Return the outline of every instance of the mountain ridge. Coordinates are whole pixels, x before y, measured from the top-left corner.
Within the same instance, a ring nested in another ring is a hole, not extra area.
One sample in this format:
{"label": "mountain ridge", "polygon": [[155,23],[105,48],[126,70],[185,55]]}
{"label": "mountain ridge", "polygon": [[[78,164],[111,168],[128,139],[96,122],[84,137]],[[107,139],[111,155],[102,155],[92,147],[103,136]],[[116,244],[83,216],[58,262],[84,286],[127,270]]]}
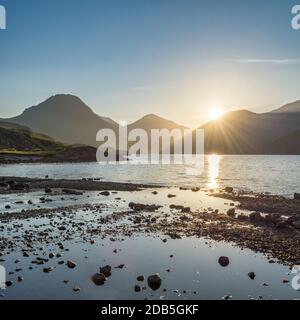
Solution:
{"label": "mountain ridge", "polygon": [[[288,143],[288,137],[298,136],[297,131],[300,127],[300,99],[265,113],[257,113],[244,109],[228,112],[220,120],[210,121],[199,127],[205,130],[205,153],[242,154],[280,153],[284,151],[293,154],[298,151],[298,143]],[[39,104],[25,109],[23,113],[18,116],[2,120],[8,123],[14,123],[18,125],[28,127],[34,131],[42,133],[52,137],[56,140],[71,144],[81,144],[93,146],[100,145],[96,141],[96,134],[100,129],[107,128],[118,132],[118,123],[107,117],[102,117],[98,115],[78,97],[70,94],[59,94],[51,97]],[[166,129],[171,130],[177,128],[183,131],[186,127],[152,113],[150,113],[128,125],[129,130],[140,128],[144,129],[148,132],[152,129]]]}

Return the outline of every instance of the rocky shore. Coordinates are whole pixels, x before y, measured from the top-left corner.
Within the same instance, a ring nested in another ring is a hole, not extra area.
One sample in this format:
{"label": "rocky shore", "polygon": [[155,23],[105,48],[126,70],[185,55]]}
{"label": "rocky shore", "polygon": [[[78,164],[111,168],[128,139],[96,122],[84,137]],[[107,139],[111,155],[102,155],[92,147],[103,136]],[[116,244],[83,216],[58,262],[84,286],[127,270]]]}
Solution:
{"label": "rocky shore", "polygon": [[48,189],[49,193],[51,193],[50,189],[63,189],[65,193],[72,193],[76,195],[76,192],[71,190],[92,191],[103,191],[107,190],[116,191],[138,191],[145,188],[149,188],[152,186],[140,184],[123,183],[100,181],[100,179],[93,179],[71,180],[65,179],[55,180],[49,179],[47,176],[43,179],[37,179],[18,177],[9,177],[0,177],[0,194],[18,193],[31,192],[37,190],[44,190]]}
{"label": "rocky shore", "polygon": [[[13,192],[29,196],[25,201],[30,201],[30,192],[39,190],[42,195],[39,199],[39,204],[44,204],[55,195],[63,197],[67,195],[74,197],[74,200],[89,196],[89,191],[98,191],[99,203],[84,203],[52,208],[43,208],[36,205],[27,210],[3,212],[0,216],[0,254],[3,262],[10,252],[20,251],[23,257],[30,260],[30,266],[41,266],[47,274],[54,270],[48,262],[52,262],[53,248],[48,252],[47,246],[55,247],[55,255],[62,256],[65,252],[65,242],[73,242],[92,245],[107,238],[112,243],[136,236],[159,237],[163,245],[171,240],[178,241],[183,238],[193,237],[231,243],[241,248],[246,248],[265,254],[270,264],[279,262],[290,267],[300,264],[300,199],[288,199],[278,196],[236,192],[230,189],[205,191],[198,188],[172,188],[174,189],[158,188],[152,189],[146,185],[123,184],[89,180],[64,180],[34,179],[11,177],[1,177],[1,194],[9,196]],[[218,205],[205,208],[189,206],[187,202],[180,204],[176,200],[180,194],[186,200],[192,194],[195,198],[202,196],[223,200],[223,206]],[[137,191],[142,191],[145,196],[157,197],[157,204],[133,201],[134,197],[130,196],[130,202],[124,193],[131,195]],[[102,271],[90,276],[92,280],[97,285],[103,285],[110,277]],[[60,258],[57,264],[70,266],[70,262]],[[135,289],[139,292],[140,286],[136,285]],[[76,268],[76,260],[71,264]],[[123,268],[125,264],[120,264],[119,269]]]}

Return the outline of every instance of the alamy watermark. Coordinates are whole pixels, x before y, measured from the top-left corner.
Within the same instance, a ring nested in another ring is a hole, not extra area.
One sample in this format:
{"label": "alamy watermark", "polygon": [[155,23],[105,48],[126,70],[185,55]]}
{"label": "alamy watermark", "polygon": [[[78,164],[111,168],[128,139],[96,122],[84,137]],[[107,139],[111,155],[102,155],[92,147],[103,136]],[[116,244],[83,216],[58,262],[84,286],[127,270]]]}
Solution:
{"label": "alamy watermark", "polygon": [[175,129],[171,130],[165,129],[152,129],[147,131],[143,129],[136,128],[128,131],[127,122],[120,122],[118,137],[115,131],[111,129],[102,129],[98,131],[96,138],[97,142],[102,142],[97,151],[97,160],[99,164],[113,164],[154,165],[161,164],[165,165],[172,164],[183,164],[187,165],[186,170],[187,174],[193,175],[202,173],[204,166],[204,129],[198,129],[194,130],[186,129]]}
{"label": "alamy watermark", "polygon": [[5,30],[6,28],[6,10],[4,6],[2,5],[0,5],[0,30]]}
{"label": "alamy watermark", "polygon": [[292,274],[297,274],[293,277],[292,281],[292,285],[293,289],[299,291],[300,289],[300,265],[295,265],[297,266],[294,266],[292,270]]}
{"label": "alamy watermark", "polygon": [[6,270],[1,264],[0,266],[0,290],[2,290],[6,289]]}
{"label": "alamy watermark", "polygon": [[292,14],[293,16],[291,24],[293,29],[296,30],[300,30],[300,5],[297,5],[293,6],[292,10]]}

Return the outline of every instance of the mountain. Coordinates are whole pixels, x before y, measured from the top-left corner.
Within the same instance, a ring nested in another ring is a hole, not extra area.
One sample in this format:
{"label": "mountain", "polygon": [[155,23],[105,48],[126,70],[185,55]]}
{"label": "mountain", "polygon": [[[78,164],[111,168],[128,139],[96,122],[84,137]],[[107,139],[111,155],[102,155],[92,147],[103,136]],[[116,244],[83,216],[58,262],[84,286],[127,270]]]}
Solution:
{"label": "mountain", "polygon": [[96,148],[80,145],[67,145],[57,141],[45,135],[36,133],[27,127],[16,124],[4,122],[0,122],[0,163],[8,163],[31,162],[37,161],[38,162],[92,162],[96,161]]}
{"label": "mountain", "polygon": [[[148,136],[148,153],[151,153],[151,130],[154,129],[162,130],[163,129],[167,129],[169,132],[175,129],[179,129],[181,133],[187,128],[172,121],[158,116],[154,114],[148,114],[135,122],[129,125],[128,130],[143,129],[147,132]],[[181,145],[183,143],[181,139],[175,140],[171,138],[170,143],[170,149],[164,149],[161,143],[159,143],[160,153],[169,153],[173,154],[175,145],[177,144]],[[129,147],[135,143],[128,143]]]}
{"label": "mountain", "polygon": [[182,131],[187,128],[176,123],[170,120],[165,119],[158,116],[154,114],[150,114],[145,116],[133,123],[129,125],[129,130],[140,128],[145,130],[149,133],[152,129],[169,129],[167,130],[179,129]]}
{"label": "mountain", "polygon": [[[245,110],[241,110],[227,113],[221,119],[209,122],[200,127],[205,130],[205,153],[233,154],[300,154],[299,138],[300,124],[300,100],[299,100],[267,113],[259,114]],[[81,144],[93,146],[98,146],[100,142],[96,142],[96,133],[103,128],[113,129],[118,134],[118,124],[110,118],[98,116],[78,97],[71,95],[64,95],[60,94],[51,97],[39,105],[28,108],[19,116],[5,120],[6,126],[13,122],[13,126],[24,126],[29,127],[35,132],[40,132],[57,140],[70,144]],[[129,125],[128,130],[140,128],[146,130],[149,134],[151,129],[165,129],[172,130],[177,128],[182,131],[186,128],[170,120],[165,119],[153,114],[149,114]]]}
{"label": "mountain", "polygon": [[297,130],[292,132],[288,134],[281,137],[270,144],[266,147],[266,153],[272,154],[276,153],[277,154],[286,155],[284,154],[296,155],[300,155],[300,129]]}
{"label": "mountain", "polygon": [[6,122],[10,122],[30,127],[34,131],[44,133],[60,141],[71,144],[77,143],[94,146],[99,145],[96,141],[96,133],[102,128],[107,128],[115,130],[117,126],[115,122],[108,118],[103,118],[94,113],[80,98],[72,95],[59,94],[51,97],[45,101],[36,106],[31,107],[27,109],[19,116],[5,120]]}
{"label": "mountain", "polygon": [[215,121],[211,121],[201,127],[205,130],[205,153],[235,154],[283,154],[281,153],[292,154],[297,153],[300,148],[300,140],[293,140],[300,127],[300,102],[297,102],[286,105],[278,109],[268,113],[259,114],[244,110],[227,113],[219,120]]}
{"label": "mountain", "polygon": [[49,137],[45,135],[35,133],[26,127],[15,124],[3,122],[0,122],[0,153],[28,152],[37,153],[51,152],[55,152],[60,151],[66,147],[63,144],[55,141]]}
{"label": "mountain", "polygon": [[300,113],[300,100],[297,100],[297,101],[287,104],[283,106],[278,109],[274,110],[273,113]]}

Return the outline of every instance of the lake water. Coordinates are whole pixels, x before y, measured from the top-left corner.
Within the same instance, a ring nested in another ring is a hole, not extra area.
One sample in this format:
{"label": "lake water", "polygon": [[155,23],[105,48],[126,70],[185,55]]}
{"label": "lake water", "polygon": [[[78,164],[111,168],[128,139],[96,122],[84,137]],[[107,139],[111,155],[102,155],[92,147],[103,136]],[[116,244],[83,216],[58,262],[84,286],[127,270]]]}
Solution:
{"label": "lake water", "polygon": [[173,186],[195,186],[213,188],[225,186],[232,186],[239,189],[255,191],[256,192],[268,192],[287,196],[291,196],[296,192],[300,192],[300,156],[280,156],[258,155],[228,155],[224,156],[216,155],[210,155],[205,157],[205,163],[203,173],[195,175],[186,175],[187,165],[109,165],[103,166],[96,163],[66,164],[27,164],[5,165],[0,165],[0,176],[22,176],[35,178],[49,176],[49,178],[57,179],[64,178],[70,179],[93,178],[101,178],[102,180],[118,182],[130,182],[152,184],[159,184]]}
{"label": "lake water", "polygon": [[[0,290],[0,299],[53,299],[194,299],[221,299],[227,295],[235,299],[299,299],[300,292],[293,289],[291,282],[295,276],[288,267],[278,263],[271,264],[263,254],[236,247],[231,243],[214,241],[208,238],[187,237],[177,240],[168,239],[165,244],[162,240],[167,236],[160,233],[149,234],[137,233],[125,237],[120,234],[113,242],[110,237],[104,238],[99,235],[91,236],[87,231],[96,228],[117,230],[121,222],[99,226],[98,218],[107,216],[113,212],[122,212],[128,209],[128,202],[133,201],[144,203],[159,203],[163,206],[157,214],[162,215],[168,212],[170,203],[189,205],[194,210],[204,210],[209,207],[225,212],[231,206],[222,199],[209,196],[203,192],[182,191],[177,188],[162,188],[157,195],[152,194],[153,188],[137,192],[122,192],[106,197],[96,192],[87,192],[73,200],[71,196],[65,196],[65,202],[61,201],[59,196],[50,196],[53,202],[41,204],[39,198],[46,195],[42,190],[27,194],[0,195],[1,213],[6,202],[11,204],[14,212],[37,207],[53,208],[73,204],[101,204],[101,213],[88,209],[79,209],[69,217],[56,214],[54,218],[46,217],[39,217],[2,223],[4,229],[0,235],[18,240],[17,248],[4,250],[0,260],[0,264],[5,267],[7,279],[14,283],[6,290]],[[50,233],[53,239],[48,243],[37,241],[30,252],[30,257],[24,258],[21,250],[24,246],[22,240],[25,231],[35,235],[44,230]],[[103,286],[96,286],[91,280],[92,275],[99,270],[99,266],[112,265],[112,275]],[[136,277],[140,275],[148,276],[159,272],[162,279],[162,286],[156,291],[152,291],[147,285],[147,281],[139,282]],[[48,258],[50,253],[62,253],[61,259],[54,257],[43,265],[35,265],[30,262],[38,257]],[[72,238],[66,240],[64,236],[66,231],[58,231],[54,226],[63,222],[71,229]],[[221,255],[229,256],[230,265],[224,268],[219,265],[218,260]],[[69,269],[65,264],[59,264],[59,260],[70,260],[76,261],[77,265],[76,269]],[[72,227],[73,222],[84,222],[80,230]],[[44,267],[53,267],[53,271],[49,273],[42,272]],[[137,283],[143,288],[141,292],[135,292],[134,287]],[[255,280],[250,280],[248,272],[256,272]],[[171,192],[177,197],[170,199],[166,196]],[[63,242],[65,249],[59,249],[58,242]],[[122,269],[114,268],[121,264],[126,266]],[[30,199],[34,205],[29,206],[26,201]],[[25,204],[14,204],[18,200],[22,200]],[[17,279],[18,275],[24,278],[20,283]],[[79,293],[72,290],[76,287],[80,287]],[[96,242],[92,245],[88,240],[92,238]],[[122,223],[128,224],[126,217]],[[283,280],[290,281],[283,284]]]}

